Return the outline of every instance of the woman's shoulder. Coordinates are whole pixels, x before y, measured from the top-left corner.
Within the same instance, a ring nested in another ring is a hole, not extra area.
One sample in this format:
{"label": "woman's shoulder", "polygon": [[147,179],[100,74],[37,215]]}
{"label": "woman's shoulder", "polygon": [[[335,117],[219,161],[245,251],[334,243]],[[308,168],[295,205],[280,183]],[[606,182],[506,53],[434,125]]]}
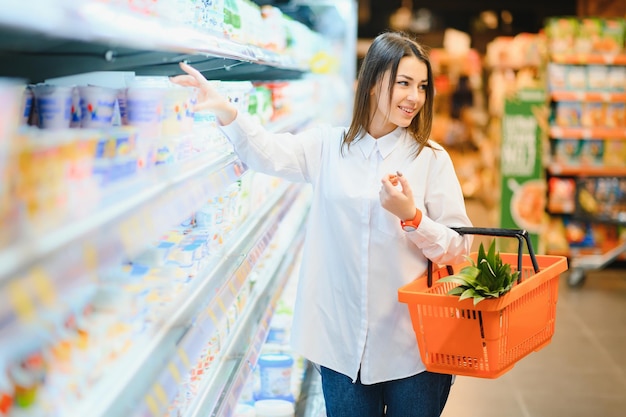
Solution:
{"label": "woman's shoulder", "polygon": [[318,122],[317,125],[318,126],[323,129],[330,131],[336,134],[341,134],[348,131],[348,127],[341,125],[337,125],[327,122]]}
{"label": "woman's shoulder", "polygon": [[432,139],[428,139],[428,146],[425,146],[420,153],[420,156],[433,160],[439,163],[444,163],[447,161],[451,161],[451,157],[449,153],[443,145]]}
{"label": "woman's shoulder", "polygon": [[433,150],[446,152],[445,148],[438,142],[433,139],[429,139],[428,142],[428,144]]}
{"label": "woman's shoulder", "polygon": [[[441,152],[446,152],[445,148],[438,142],[435,139],[431,138],[426,141],[423,150],[431,150],[430,154],[435,154]],[[418,146],[418,140],[410,134],[406,128],[402,128],[402,135],[405,146],[410,147],[414,147]]]}
{"label": "woman's shoulder", "polygon": [[341,139],[348,129],[347,127],[341,126],[333,125],[327,122],[318,122],[311,125],[309,129],[313,130],[318,132],[320,137],[324,141],[329,140],[335,142],[337,138]]}

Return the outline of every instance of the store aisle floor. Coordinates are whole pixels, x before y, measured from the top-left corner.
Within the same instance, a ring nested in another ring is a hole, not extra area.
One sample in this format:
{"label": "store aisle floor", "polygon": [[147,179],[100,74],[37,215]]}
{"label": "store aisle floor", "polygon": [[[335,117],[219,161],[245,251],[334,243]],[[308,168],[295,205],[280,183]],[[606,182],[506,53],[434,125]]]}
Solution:
{"label": "store aisle floor", "polygon": [[[589,271],[583,286],[579,288],[571,288],[567,283],[566,273],[561,276],[555,333],[551,343],[543,349],[524,358],[508,373],[495,380],[465,377],[457,377],[442,417],[621,417],[626,415],[626,269],[616,267],[598,271]],[[297,416],[312,417],[325,417],[318,377],[313,372],[313,379],[306,409]],[[478,202],[468,201],[468,211],[475,225],[488,227],[493,224],[493,219]]]}

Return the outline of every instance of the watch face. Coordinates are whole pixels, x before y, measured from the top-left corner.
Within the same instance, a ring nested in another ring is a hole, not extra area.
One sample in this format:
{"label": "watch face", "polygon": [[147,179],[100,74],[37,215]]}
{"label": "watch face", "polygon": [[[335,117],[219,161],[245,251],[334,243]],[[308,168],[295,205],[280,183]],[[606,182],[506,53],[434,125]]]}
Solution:
{"label": "watch face", "polygon": [[414,227],[416,226],[408,225],[401,226],[405,232],[411,232],[416,230],[418,228]]}

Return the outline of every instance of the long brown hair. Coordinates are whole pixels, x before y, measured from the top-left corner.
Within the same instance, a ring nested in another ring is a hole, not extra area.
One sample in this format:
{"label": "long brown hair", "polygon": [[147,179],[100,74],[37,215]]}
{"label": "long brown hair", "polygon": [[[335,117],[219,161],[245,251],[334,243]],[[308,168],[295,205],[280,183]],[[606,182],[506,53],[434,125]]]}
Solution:
{"label": "long brown hair", "polygon": [[396,77],[399,63],[402,58],[408,56],[414,56],[424,63],[427,69],[427,83],[425,104],[407,128],[408,132],[417,143],[416,157],[425,146],[429,146],[428,142],[432,128],[434,87],[432,69],[426,49],[407,34],[402,32],[384,32],[376,37],[369,48],[359,70],[357,86],[354,100],[353,113],[351,124],[342,141],[342,150],[363,137],[371,123],[370,105],[371,99],[370,90],[381,81],[386,71],[390,70],[390,82],[388,86],[390,102],[394,82]]}

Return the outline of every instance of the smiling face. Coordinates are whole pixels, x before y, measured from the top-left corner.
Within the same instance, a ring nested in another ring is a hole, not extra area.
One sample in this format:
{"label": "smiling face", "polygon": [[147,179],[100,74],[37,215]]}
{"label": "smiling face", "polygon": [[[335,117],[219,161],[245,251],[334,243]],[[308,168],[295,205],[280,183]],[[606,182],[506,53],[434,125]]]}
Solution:
{"label": "smiling face", "polygon": [[[426,64],[415,56],[405,56],[399,62],[396,78],[391,80],[391,70],[387,70],[381,79],[371,90],[371,121],[368,131],[372,137],[378,138],[387,134],[399,127],[408,127],[425,103],[428,84],[428,72]],[[389,88],[391,83],[391,92]]]}

